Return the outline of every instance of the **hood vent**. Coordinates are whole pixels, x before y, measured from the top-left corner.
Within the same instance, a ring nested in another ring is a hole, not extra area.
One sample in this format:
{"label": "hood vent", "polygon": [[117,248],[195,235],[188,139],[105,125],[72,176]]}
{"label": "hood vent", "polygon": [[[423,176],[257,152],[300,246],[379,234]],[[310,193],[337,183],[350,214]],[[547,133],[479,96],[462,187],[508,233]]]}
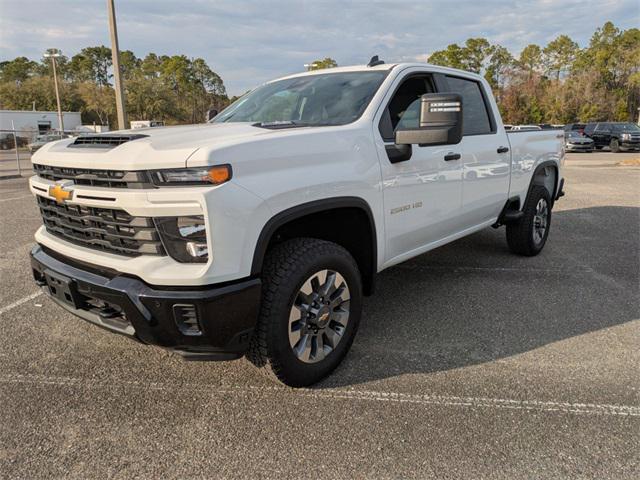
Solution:
{"label": "hood vent", "polygon": [[77,137],[75,141],[67,146],[73,148],[113,148],[127,142],[141,138],[147,137],[149,135],[135,134],[130,135],[86,135]]}

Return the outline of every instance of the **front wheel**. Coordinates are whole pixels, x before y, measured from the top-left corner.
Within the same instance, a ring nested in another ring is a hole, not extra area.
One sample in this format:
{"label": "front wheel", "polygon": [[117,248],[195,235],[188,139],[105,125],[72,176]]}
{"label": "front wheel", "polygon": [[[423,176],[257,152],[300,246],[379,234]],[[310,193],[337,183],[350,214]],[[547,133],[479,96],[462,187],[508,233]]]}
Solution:
{"label": "front wheel", "polygon": [[541,252],[545,244],[548,237],[551,223],[551,210],[552,204],[551,197],[548,191],[544,186],[534,185],[530,193],[525,202],[523,210],[524,215],[517,221],[512,223],[507,224],[507,242],[510,249],[513,253],[526,256],[534,256]]}
{"label": "front wheel", "polygon": [[616,138],[610,140],[610,148],[611,152],[616,153],[617,153],[620,151],[620,147],[618,139],[614,139]]}
{"label": "front wheel", "polygon": [[347,354],[357,331],[362,309],[362,287],[360,274],[355,260],[344,248],[331,242],[307,238],[300,238],[287,241],[273,248],[267,256],[263,269],[263,291],[260,315],[247,357],[255,365],[273,379],[293,387],[307,386],[317,382],[333,371]]}

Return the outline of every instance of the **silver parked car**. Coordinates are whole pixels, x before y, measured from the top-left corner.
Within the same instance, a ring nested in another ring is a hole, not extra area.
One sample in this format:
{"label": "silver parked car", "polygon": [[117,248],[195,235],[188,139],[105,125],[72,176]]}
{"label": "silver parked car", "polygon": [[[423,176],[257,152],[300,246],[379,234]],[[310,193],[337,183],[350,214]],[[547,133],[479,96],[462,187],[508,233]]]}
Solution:
{"label": "silver parked car", "polygon": [[27,145],[29,150],[32,154],[47,143],[69,137],[69,135],[63,134],[46,134],[44,135],[40,135],[35,138],[36,139]]}
{"label": "silver parked car", "polygon": [[585,136],[581,134],[577,130],[565,131],[565,150],[568,152],[586,152],[590,153],[594,151],[594,142],[592,139]]}

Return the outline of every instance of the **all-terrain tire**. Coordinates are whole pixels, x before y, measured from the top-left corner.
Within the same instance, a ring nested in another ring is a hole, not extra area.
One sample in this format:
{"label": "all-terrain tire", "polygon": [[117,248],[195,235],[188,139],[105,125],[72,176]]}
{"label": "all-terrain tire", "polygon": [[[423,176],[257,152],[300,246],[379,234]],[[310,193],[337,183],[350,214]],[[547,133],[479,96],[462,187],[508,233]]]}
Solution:
{"label": "all-terrain tire", "polygon": [[[551,222],[551,209],[553,204],[549,192],[544,186],[534,185],[531,190],[525,202],[523,210],[524,215],[517,221],[512,223],[507,224],[506,233],[508,246],[513,253],[525,256],[534,256],[540,253],[544,247],[549,234]],[[541,234],[540,229],[536,229],[536,224],[540,225],[542,218],[539,211],[541,205],[546,206],[546,220],[544,232]]]}
{"label": "all-terrain tire", "polygon": [[[268,252],[264,262],[262,276],[262,297],[258,322],[248,351],[246,355],[249,361],[272,379],[292,387],[301,387],[313,384],[330,374],[340,363],[348,352],[357,331],[362,309],[362,282],[357,264],[349,252],[339,245],[326,241],[309,238],[298,238],[283,242]],[[349,292],[348,322],[337,344],[323,359],[312,363],[305,362],[297,356],[290,342],[290,314],[301,289],[317,272],[325,270],[336,272],[342,276]]]}

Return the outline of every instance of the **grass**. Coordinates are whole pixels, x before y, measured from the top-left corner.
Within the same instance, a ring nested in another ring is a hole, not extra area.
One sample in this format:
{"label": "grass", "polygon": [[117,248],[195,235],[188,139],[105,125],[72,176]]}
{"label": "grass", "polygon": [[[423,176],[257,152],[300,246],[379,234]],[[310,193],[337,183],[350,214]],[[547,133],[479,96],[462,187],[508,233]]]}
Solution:
{"label": "grass", "polygon": [[622,166],[640,166],[640,156],[639,158],[622,160],[623,161],[618,162],[617,165]]}

